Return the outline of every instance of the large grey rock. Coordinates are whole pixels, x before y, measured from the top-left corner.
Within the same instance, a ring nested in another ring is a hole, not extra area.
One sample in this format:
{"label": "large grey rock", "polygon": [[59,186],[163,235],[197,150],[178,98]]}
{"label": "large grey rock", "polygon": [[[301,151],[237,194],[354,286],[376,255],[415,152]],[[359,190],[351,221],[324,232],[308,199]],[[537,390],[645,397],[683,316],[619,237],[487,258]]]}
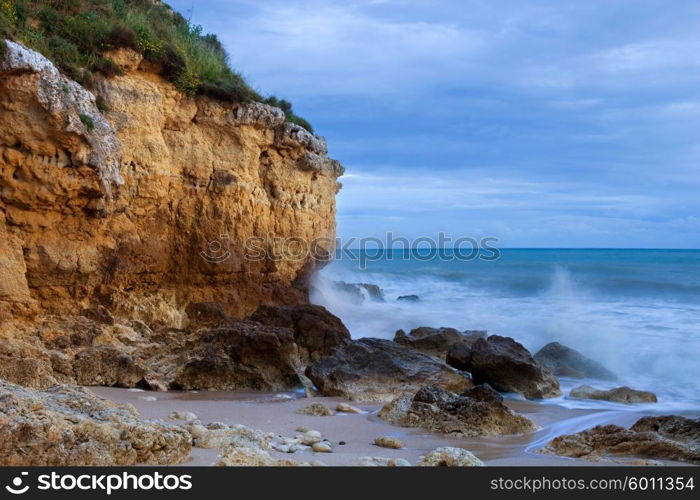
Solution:
{"label": "large grey rock", "polygon": [[657,398],[653,392],[635,390],[625,386],[607,390],[599,390],[587,385],[574,388],[570,391],[569,397],[576,399],[583,399],[602,400],[627,404],[634,403],[657,403]]}
{"label": "large grey rock", "polygon": [[180,353],[178,367],[170,384],[172,388],[191,389],[227,390],[246,389],[271,391],[288,390],[303,385],[302,370],[298,347],[295,343],[293,333],[290,329],[264,325],[251,321],[237,321],[225,326],[201,331],[194,334],[197,338],[192,340]]}
{"label": "large grey rock", "polygon": [[249,318],[265,325],[287,328],[293,331],[295,343],[299,346],[303,356],[311,360],[315,360],[325,355],[329,355],[335,347],[351,339],[350,333],[340,319],[321,306],[317,305],[300,305],[296,306],[262,306]]}
{"label": "large grey rock", "polygon": [[465,375],[422,353],[388,340],[365,338],[340,345],[331,355],[321,358],[307,369],[306,374],[325,396],[340,396],[357,401],[389,401],[397,395],[407,391],[414,391],[425,385],[434,385],[452,391],[460,392],[472,386],[471,380]]}
{"label": "large grey rock", "polygon": [[533,358],[546,367],[554,374],[561,377],[584,378],[594,378],[604,380],[616,380],[617,376],[598,362],[586,357],[579,352],[557,342],[553,342],[546,345],[537,352]]}
{"label": "large grey rock", "polygon": [[485,337],[486,332],[480,331],[469,331],[461,332],[453,328],[445,328],[420,327],[411,330],[407,335],[403,330],[398,330],[395,335],[394,341],[433,356],[444,359],[451,347],[458,343],[463,344],[466,348],[470,348],[479,338]]}
{"label": "large grey rock", "polygon": [[559,383],[555,376],[545,367],[538,363],[523,346],[511,338],[493,335],[485,339],[479,339],[465,353],[458,361],[453,351],[448,356],[447,361],[452,367],[470,372],[476,384],[487,383],[497,390],[503,392],[518,392],[528,399],[536,399],[554,397],[561,395]]}
{"label": "large grey rock", "polygon": [[503,404],[503,397],[485,383],[466,391],[461,396],[435,387],[424,387],[415,393],[402,395],[383,407],[379,414],[380,418],[392,424],[407,427],[420,427],[437,432],[458,436],[474,437],[516,434],[532,432],[536,429],[535,425],[527,418],[511,410]]}

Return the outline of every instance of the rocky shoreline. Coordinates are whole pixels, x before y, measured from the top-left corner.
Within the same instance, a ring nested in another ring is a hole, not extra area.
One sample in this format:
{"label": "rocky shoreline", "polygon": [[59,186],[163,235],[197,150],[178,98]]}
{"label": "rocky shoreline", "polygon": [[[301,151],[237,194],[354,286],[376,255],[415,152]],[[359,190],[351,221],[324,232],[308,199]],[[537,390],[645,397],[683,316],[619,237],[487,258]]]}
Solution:
{"label": "rocky shoreline", "polygon": [[[614,381],[614,373],[562,344],[550,344],[534,355],[515,339],[479,331],[427,326],[397,333],[393,340],[352,337],[342,321],[323,307],[309,304],[310,275],[332,255],[335,229],[335,197],[344,168],[329,156],[325,140],[286,120],[283,110],[260,103],[231,103],[183,95],[137,52],[124,48],[104,54],[120,71],[111,77],[96,75],[92,92],[66,77],[46,57],[18,43],[0,40],[4,47],[0,57],[0,233],[0,465],[120,465],[185,463],[199,450],[216,450],[209,463],[224,465],[315,465],[357,445],[355,438],[341,439],[322,421],[353,420],[364,443],[383,454],[353,455],[352,465],[480,465],[490,451],[479,444],[492,439],[512,440],[525,447],[540,433],[538,419],[521,413],[507,393],[533,401],[561,396],[560,377]],[[620,455],[697,463],[698,420],[669,416],[661,424],[642,419],[632,428],[562,429],[539,446],[550,453],[601,460]],[[149,415],[147,404],[214,391],[227,397],[241,391],[283,394],[293,390],[309,399],[294,399],[282,413],[295,427],[257,430],[261,415],[280,403],[256,407],[254,419],[222,422],[218,410],[203,418],[207,400]],[[571,392],[570,397],[623,402],[655,401],[655,395],[624,387],[605,390],[583,386]],[[336,283],[356,301],[387,301],[380,287],[369,283]],[[319,242],[314,253],[292,259],[278,241]],[[431,447],[415,447],[413,431],[431,435]],[[125,399],[118,404],[102,399],[83,386]],[[395,299],[409,304],[422,301],[418,295],[401,295]],[[246,253],[251,239],[259,244],[260,256]],[[375,436],[363,435],[362,426],[378,429]],[[103,391],[103,387],[123,389],[128,395]],[[542,404],[527,402],[530,414]]]}
{"label": "rocky shoreline", "polygon": [[[3,367],[5,380],[0,383],[0,463],[5,465],[177,464],[190,460],[191,449],[202,448],[217,451],[216,465],[322,465],[323,456],[337,452],[345,444],[303,424],[288,435],[258,431],[238,422],[227,424],[197,418],[197,410],[169,414],[169,419],[152,420],[141,418],[131,405],[116,405],[72,384],[131,388],[142,402],[158,402],[162,394],[206,394],[211,391],[297,392],[311,402],[296,409],[297,419],[361,415],[365,421],[370,414],[395,429],[421,429],[454,442],[455,439],[515,438],[531,443],[540,428],[500,393],[519,395],[542,407],[535,401],[562,395],[555,372],[600,377],[611,381],[611,371],[558,343],[549,345],[534,355],[513,339],[479,331],[421,327],[408,332],[397,331],[394,341],[366,338],[353,340],[341,321],[321,306],[263,306],[245,320],[233,319],[216,303],[195,303],[187,307],[188,328],[153,330],[143,327],[138,330],[110,317],[107,311],[94,311],[73,321],[71,335],[37,336],[36,349],[44,349],[31,368],[11,357]],[[614,424],[556,436],[534,452],[593,460],[668,460],[699,464],[700,421],[677,416],[644,416],[629,429]],[[412,462],[401,457],[367,456],[354,465],[482,465],[473,452],[456,446],[437,446],[434,456],[428,452]],[[570,398],[603,399],[628,404],[656,401],[655,395],[626,387],[602,391],[584,385],[571,391]],[[376,436],[372,442],[376,448],[403,449],[402,441],[393,435]],[[281,407],[279,403],[259,407],[264,413]],[[335,407],[327,406],[328,398],[341,398]],[[371,409],[358,408],[356,403],[373,405]]]}

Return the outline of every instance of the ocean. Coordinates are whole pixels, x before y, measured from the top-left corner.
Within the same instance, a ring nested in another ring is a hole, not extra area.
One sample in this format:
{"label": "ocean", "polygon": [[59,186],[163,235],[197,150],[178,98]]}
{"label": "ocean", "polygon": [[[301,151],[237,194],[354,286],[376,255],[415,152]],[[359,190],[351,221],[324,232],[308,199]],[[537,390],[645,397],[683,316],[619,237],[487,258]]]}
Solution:
{"label": "ocean", "polygon": [[[400,250],[368,251],[366,255],[341,253],[315,276],[311,301],[325,306],[344,321],[354,338],[373,337],[392,339],[397,329],[409,330],[418,326],[451,327],[463,330],[485,330],[489,333],[513,337],[533,353],[549,342],[558,341],[602,363],[619,375],[617,384],[588,380],[561,379],[564,397],[550,401],[572,407],[624,407],[613,403],[571,400],[565,397],[571,387],[585,383],[601,388],[625,385],[657,393],[660,402],[652,408],[669,413],[700,410],[700,250],[582,249],[502,249],[497,260],[450,258],[451,251],[423,251],[417,254]],[[332,284],[338,281],[376,284],[382,288],[385,301],[374,301],[368,297],[360,303]],[[418,302],[397,301],[397,296],[419,295]]]}

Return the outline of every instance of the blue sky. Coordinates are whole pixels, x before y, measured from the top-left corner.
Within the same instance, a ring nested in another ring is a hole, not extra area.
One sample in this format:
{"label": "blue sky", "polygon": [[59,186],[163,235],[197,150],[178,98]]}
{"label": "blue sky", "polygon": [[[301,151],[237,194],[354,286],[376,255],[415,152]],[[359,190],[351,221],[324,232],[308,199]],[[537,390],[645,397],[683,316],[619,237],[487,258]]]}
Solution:
{"label": "blue sky", "polygon": [[263,93],[288,98],[328,141],[331,155],[343,163],[347,171],[338,200],[338,233],[342,238],[384,235],[388,231],[411,238],[444,232],[452,236],[497,236],[502,247],[700,247],[700,3],[696,0],[356,0],[342,1],[298,0],[172,1],[172,6],[220,37],[230,54],[232,65]]}

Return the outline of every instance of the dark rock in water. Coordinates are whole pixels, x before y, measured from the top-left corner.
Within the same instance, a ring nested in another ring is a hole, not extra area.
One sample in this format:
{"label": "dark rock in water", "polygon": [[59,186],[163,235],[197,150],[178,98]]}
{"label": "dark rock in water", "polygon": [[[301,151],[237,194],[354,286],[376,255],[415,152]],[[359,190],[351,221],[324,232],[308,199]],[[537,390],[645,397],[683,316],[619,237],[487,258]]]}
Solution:
{"label": "dark rock in water", "polygon": [[662,416],[660,417],[644,417],[639,420],[629,429],[614,425],[597,426],[575,434],[559,436],[550,442],[541,452],[550,454],[594,460],[603,460],[611,456],[618,456],[673,460],[695,464],[700,464],[700,419],[690,419],[679,416]]}
{"label": "dark rock in water", "polygon": [[147,372],[133,357],[113,347],[107,346],[97,346],[84,349],[77,353],[72,364],[76,382],[82,385],[97,386],[135,387],[143,379]]}
{"label": "dark rock in water", "polygon": [[517,434],[536,431],[535,425],[527,418],[511,410],[503,404],[503,397],[486,383],[470,389],[459,395],[434,387],[423,387],[414,394],[406,394],[385,405],[379,413],[379,417],[392,424],[407,427],[418,427],[455,436],[473,437]]}
{"label": "dark rock in water", "polygon": [[630,403],[643,403],[648,402],[657,403],[657,398],[653,392],[635,390],[625,386],[607,390],[599,390],[587,385],[574,388],[570,391],[569,397],[576,399],[583,399],[602,400],[629,404]]}
{"label": "dark rock in water", "polygon": [[447,353],[452,346],[457,343],[461,343],[466,346],[470,346],[480,338],[485,337],[485,332],[477,331],[473,331],[461,332],[455,329],[442,327],[442,328],[420,327],[412,330],[407,334],[402,330],[397,331],[394,338],[395,342],[411,347],[424,353],[444,359]]}
{"label": "dark rock in water", "polygon": [[32,390],[0,380],[0,466],[121,466],[141,464],[159,465],[183,463],[188,460],[191,449],[192,436],[184,429],[178,426],[143,420],[130,405],[120,405],[95,396],[92,392],[76,386],[58,385],[43,391]]}
{"label": "dark rock in water", "polygon": [[365,301],[365,292],[370,300],[380,302],[385,302],[383,292],[378,285],[367,283],[348,283],[340,281],[334,283],[335,288],[349,294],[353,303],[360,304]]}
{"label": "dark rock in water", "polygon": [[249,319],[267,325],[289,328],[294,332],[294,341],[302,350],[301,357],[313,361],[323,356],[331,353],[334,348],[342,343],[350,340],[350,333],[340,319],[321,306],[315,305],[301,305],[297,306],[261,306]]}
{"label": "dark rock in water", "polygon": [[497,390],[504,392],[518,392],[528,399],[536,399],[561,396],[559,382],[549,370],[537,362],[523,346],[511,338],[492,335],[486,339],[480,338],[468,350],[455,346],[448,354],[447,360],[449,365],[470,373],[475,383],[487,383]]}
{"label": "dark rock in water", "polygon": [[216,302],[202,302],[198,303],[189,303],[185,311],[191,323],[196,326],[217,326],[226,322],[231,319],[226,313],[222,305]]}
{"label": "dark rock in water", "polygon": [[385,300],[384,295],[382,289],[378,285],[367,283],[356,283],[352,284],[366,290],[370,299],[371,300],[379,302],[384,302]]}
{"label": "dark rock in water", "polygon": [[431,357],[407,347],[388,340],[364,338],[343,344],[336,348],[331,355],[321,358],[307,369],[306,374],[325,396],[341,396],[357,401],[388,401],[404,391],[414,391],[425,385],[433,385],[453,391],[460,392],[472,386],[471,379]]}
{"label": "dark rock in water", "polygon": [[473,344],[470,345],[465,343],[460,342],[452,345],[446,355],[446,363],[450,366],[463,371],[467,371],[468,369],[471,358],[471,349]]}
{"label": "dark rock in water", "polygon": [[171,383],[171,388],[223,390],[247,389],[273,391],[288,390],[302,385],[298,348],[294,340],[294,335],[291,329],[264,325],[250,321],[237,321],[227,326],[199,332],[198,339],[181,353],[182,360]]}
{"label": "dark rock in water", "polygon": [[360,287],[355,285],[342,282],[335,282],[333,285],[335,289],[340,291],[346,294],[352,304],[359,305],[363,303],[365,298]]}
{"label": "dark rock in water", "polygon": [[403,295],[405,296],[401,296],[397,297],[397,301],[401,301],[416,302],[420,300],[420,297],[417,295]]}
{"label": "dark rock in water", "polygon": [[594,378],[604,380],[617,380],[617,376],[598,362],[583,356],[580,352],[556,342],[553,342],[546,345],[535,354],[534,358],[557,376],[577,378]]}

